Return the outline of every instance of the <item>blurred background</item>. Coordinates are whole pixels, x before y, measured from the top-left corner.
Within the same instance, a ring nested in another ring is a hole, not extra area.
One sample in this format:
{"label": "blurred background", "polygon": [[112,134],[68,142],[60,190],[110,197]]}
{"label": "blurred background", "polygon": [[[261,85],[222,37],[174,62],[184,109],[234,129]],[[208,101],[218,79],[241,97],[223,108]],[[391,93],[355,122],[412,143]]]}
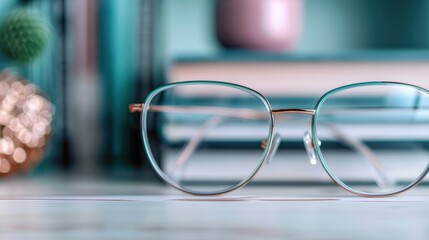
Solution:
{"label": "blurred background", "polygon": [[[96,177],[119,179],[155,179],[154,174],[148,163],[141,143],[139,115],[128,112],[128,104],[143,102],[146,95],[156,87],[167,83],[187,80],[206,79],[234,82],[254,88],[272,99],[274,107],[288,107],[289,103],[296,107],[313,108],[318,97],[328,90],[348,83],[374,80],[403,81],[429,88],[429,0],[398,1],[378,0],[146,0],[1,0],[0,5],[0,24],[5,25],[3,35],[21,38],[20,31],[41,36],[39,44],[33,43],[36,50],[24,49],[21,55],[8,52],[14,39],[1,40],[4,47],[0,59],[1,70],[35,85],[52,104],[52,118],[46,131],[46,139],[36,147],[44,150],[37,163],[22,169],[14,166],[13,160],[0,160],[0,171],[5,177],[16,174],[29,177],[58,175]],[[306,158],[302,143],[302,132],[287,135],[288,148],[297,150],[298,158]],[[296,171],[302,179],[307,177],[328,179],[325,173],[316,174],[303,168]],[[31,13],[16,13],[21,9],[31,9]],[[294,101],[286,102],[291,97]]]}

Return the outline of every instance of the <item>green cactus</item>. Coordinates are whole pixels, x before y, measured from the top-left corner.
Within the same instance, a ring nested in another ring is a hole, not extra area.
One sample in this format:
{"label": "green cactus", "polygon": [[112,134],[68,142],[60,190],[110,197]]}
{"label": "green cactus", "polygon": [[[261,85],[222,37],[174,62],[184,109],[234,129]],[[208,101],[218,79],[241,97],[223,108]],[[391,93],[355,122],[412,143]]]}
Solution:
{"label": "green cactus", "polygon": [[47,45],[51,35],[50,27],[48,23],[34,11],[25,8],[23,9],[19,9],[12,12],[4,19],[0,26],[0,48],[4,55],[12,59],[13,60],[25,63],[30,62],[43,53],[43,52]]}

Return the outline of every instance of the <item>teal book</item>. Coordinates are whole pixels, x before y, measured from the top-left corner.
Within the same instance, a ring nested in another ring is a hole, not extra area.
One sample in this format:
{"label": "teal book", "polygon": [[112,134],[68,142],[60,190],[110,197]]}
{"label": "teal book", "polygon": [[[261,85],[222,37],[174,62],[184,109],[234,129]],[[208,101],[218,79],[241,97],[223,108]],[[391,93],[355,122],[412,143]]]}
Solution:
{"label": "teal book", "polygon": [[135,91],[138,67],[138,54],[139,44],[138,40],[139,0],[129,0],[125,1],[109,0],[100,1],[99,31],[99,58],[102,89],[102,112],[103,142],[101,150],[102,160],[107,168],[121,168],[127,165],[124,163],[133,157],[129,155],[130,151],[130,114],[128,110],[128,104],[132,103]]}

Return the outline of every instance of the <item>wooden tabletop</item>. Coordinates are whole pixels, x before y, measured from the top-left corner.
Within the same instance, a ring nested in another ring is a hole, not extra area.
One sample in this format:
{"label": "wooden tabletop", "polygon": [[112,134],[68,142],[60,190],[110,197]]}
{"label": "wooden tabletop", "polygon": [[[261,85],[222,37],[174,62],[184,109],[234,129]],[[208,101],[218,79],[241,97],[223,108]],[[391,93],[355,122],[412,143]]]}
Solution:
{"label": "wooden tabletop", "polygon": [[161,184],[151,184],[137,181],[129,182],[98,180],[52,178],[40,179],[22,179],[0,180],[0,239],[186,239],[429,239],[429,192],[427,187],[419,187],[401,196],[388,198],[364,198],[353,196],[334,186],[302,187],[285,187],[249,186],[236,192],[218,197],[195,197],[182,194]]}

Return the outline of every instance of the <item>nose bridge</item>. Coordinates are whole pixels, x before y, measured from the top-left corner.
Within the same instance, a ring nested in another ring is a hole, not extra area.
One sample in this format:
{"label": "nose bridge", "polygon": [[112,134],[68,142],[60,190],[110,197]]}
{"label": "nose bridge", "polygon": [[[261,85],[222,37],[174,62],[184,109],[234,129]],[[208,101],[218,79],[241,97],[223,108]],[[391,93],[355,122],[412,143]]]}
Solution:
{"label": "nose bridge", "polygon": [[[306,131],[304,134],[303,140],[305,148],[311,164],[314,165],[317,163],[317,157],[314,146],[313,141],[313,137],[310,133]],[[286,108],[282,109],[273,109],[272,111],[273,115],[288,114],[301,114],[310,115],[313,117],[315,114],[315,109],[311,109],[291,108]],[[272,157],[272,154],[270,154],[270,161]],[[276,149],[277,151],[277,147],[276,145]],[[320,147],[320,142],[319,145]]]}
{"label": "nose bridge", "polygon": [[315,114],[315,110],[314,109],[310,109],[292,108],[287,108],[283,109],[273,109],[272,112],[274,115],[283,114],[302,114],[313,115]]}

